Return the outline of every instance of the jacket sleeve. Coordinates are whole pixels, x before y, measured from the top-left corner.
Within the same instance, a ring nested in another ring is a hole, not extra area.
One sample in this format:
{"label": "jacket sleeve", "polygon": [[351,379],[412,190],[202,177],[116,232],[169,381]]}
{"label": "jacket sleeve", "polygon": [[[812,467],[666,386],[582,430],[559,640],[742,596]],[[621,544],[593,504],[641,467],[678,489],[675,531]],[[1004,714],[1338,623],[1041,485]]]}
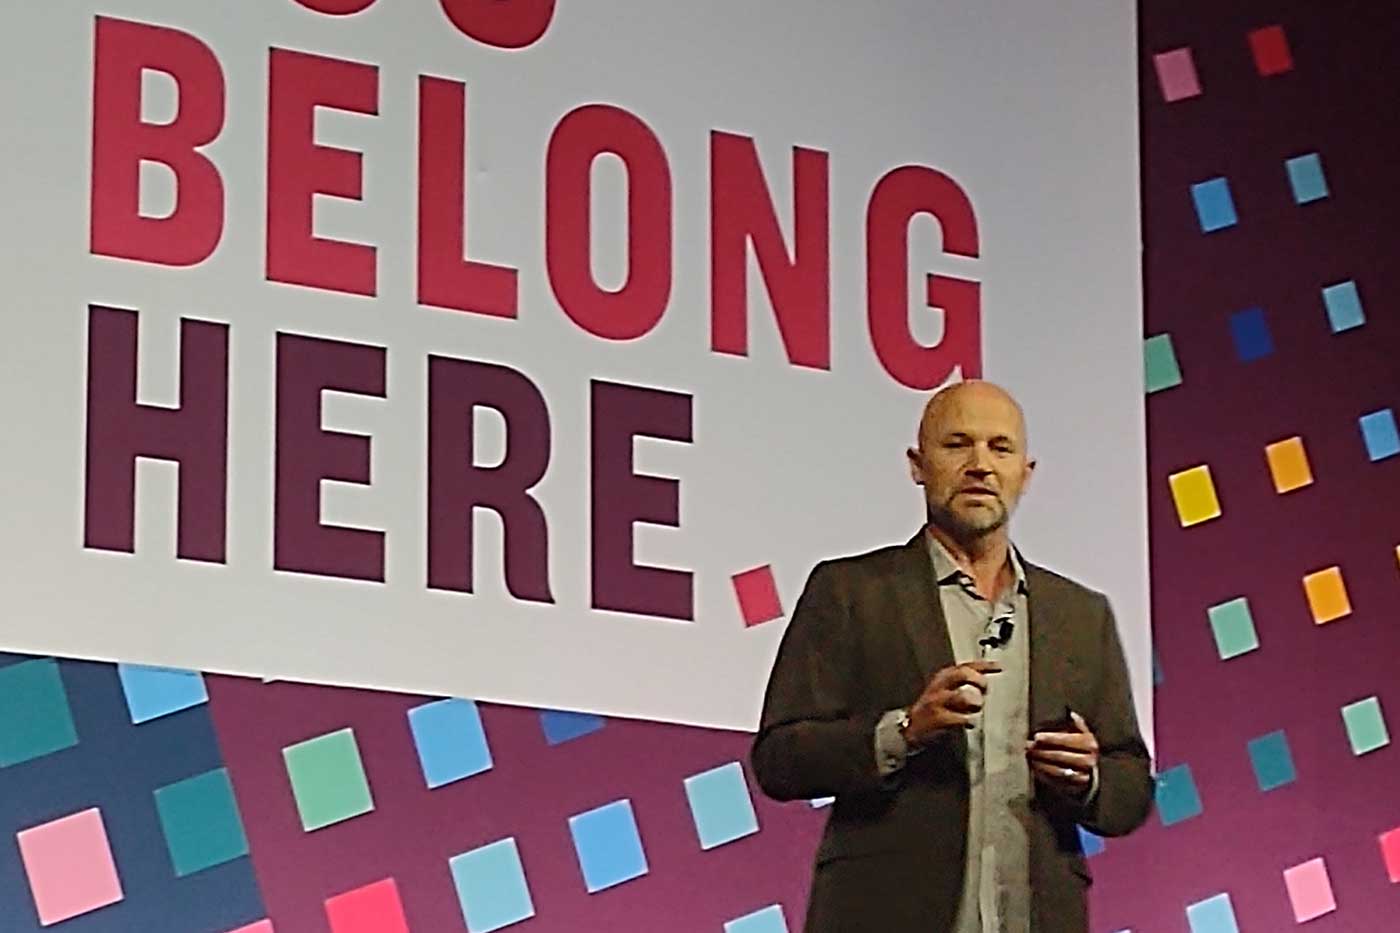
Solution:
{"label": "jacket sleeve", "polygon": [[1098,793],[1077,817],[1085,827],[1098,835],[1108,837],[1125,835],[1143,824],[1151,812],[1154,794],[1150,757],[1139,730],[1130,683],[1113,613],[1107,599],[1102,598],[1101,672],[1096,705],[1091,723],[1100,746],[1099,779]]}
{"label": "jacket sleeve", "polygon": [[883,784],[877,768],[874,743],[875,725],[884,711],[857,711],[852,709],[857,653],[849,600],[840,590],[841,567],[826,562],[815,567],[797,604],[780,645],[765,697],[761,721],[751,752],[751,763],[758,783],[766,794],[778,800],[808,799],[879,789]]}

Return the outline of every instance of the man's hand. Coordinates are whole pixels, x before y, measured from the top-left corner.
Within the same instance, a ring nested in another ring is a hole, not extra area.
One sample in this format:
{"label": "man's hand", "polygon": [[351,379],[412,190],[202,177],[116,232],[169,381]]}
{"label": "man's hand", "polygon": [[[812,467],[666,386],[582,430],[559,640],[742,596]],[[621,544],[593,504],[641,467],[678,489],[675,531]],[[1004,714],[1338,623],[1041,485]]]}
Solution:
{"label": "man's hand", "polygon": [[1093,771],[1099,762],[1099,745],[1094,735],[1083,718],[1077,713],[1071,711],[1072,732],[1038,732],[1027,742],[1026,753],[1031,768],[1036,777],[1063,793],[1073,796],[1086,793],[1091,785]]}
{"label": "man's hand", "polygon": [[909,711],[910,722],[905,731],[905,740],[915,746],[925,745],[947,730],[972,728],[975,724],[975,717],[982,709],[984,695],[988,688],[987,675],[1000,672],[1003,668],[997,662],[979,660],[942,669],[936,673]]}

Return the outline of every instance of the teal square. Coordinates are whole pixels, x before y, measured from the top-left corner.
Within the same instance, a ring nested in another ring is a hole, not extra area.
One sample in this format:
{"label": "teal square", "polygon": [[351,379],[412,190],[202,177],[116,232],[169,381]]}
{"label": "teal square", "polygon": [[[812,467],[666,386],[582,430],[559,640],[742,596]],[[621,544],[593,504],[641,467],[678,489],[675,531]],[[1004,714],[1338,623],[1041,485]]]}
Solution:
{"label": "teal square", "polygon": [[78,745],[78,739],[70,707],[57,662],[52,659],[37,659],[0,667],[0,769],[26,762]]}
{"label": "teal square", "polygon": [[248,846],[241,817],[227,770],[220,768],[157,789],[154,794],[158,815],[176,876],[184,877],[247,855]]}
{"label": "teal square", "polygon": [[1164,826],[1169,826],[1200,815],[1203,811],[1202,803],[1189,766],[1184,764],[1159,773],[1156,778],[1155,799],[1158,815]]}
{"label": "teal square", "polygon": [[1366,319],[1356,283],[1351,279],[1323,288],[1322,294],[1332,332],[1337,333],[1362,326]]}
{"label": "teal square", "polygon": [[684,779],[684,786],[701,848],[707,850],[757,832],[759,827],[751,796],[740,763],[733,762]]}
{"label": "teal square", "polygon": [[1295,201],[1299,205],[1326,198],[1330,195],[1318,153],[1313,152],[1286,160],[1286,168]]}
{"label": "teal square", "polygon": [[723,927],[724,933],[790,933],[781,905],[775,904],[724,923]]}
{"label": "teal square", "polygon": [[507,838],[450,858],[449,865],[467,929],[471,933],[489,933],[518,923],[535,915],[535,910],[516,841],[512,838]]}
{"label": "teal square", "polygon": [[1373,696],[1350,704],[1342,708],[1342,714],[1347,732],[1354,754],[1359,756],[1381,748],[1389,744],[1390,739],[1378,698]]}
{"label": "teal square", "polygon": [[1247,747],[1257,783],[1261,791],[1269,791],[1285,785],[1296,780],[1296,772],[1286,734],[1282,729],[1250,740]]}
{"label": "teal square", "polygon": [[1191,933],[1240,933],[1229,893],[1221,893],[1210,898],[1191,904],[1187,907],[1187,918]]}
{"label": "teal square", "polygon": [[284,760],[304,830],[310,832],[373,811],[374,804],[353,730],[348,728],[301,742],[283,749]]}
{"label": "teal square", "polygon": [[1170,334],[1159,334],[1144,340],[1145,388],[1149,394],[1182,384],[1182,377]]}
{"label": "teal square", "polygon": [[1247,599],[1242,597],[1208,608],[1208,615],[1219,655],[1222,660],[1227,660],[1257,649],[1259,642]]}

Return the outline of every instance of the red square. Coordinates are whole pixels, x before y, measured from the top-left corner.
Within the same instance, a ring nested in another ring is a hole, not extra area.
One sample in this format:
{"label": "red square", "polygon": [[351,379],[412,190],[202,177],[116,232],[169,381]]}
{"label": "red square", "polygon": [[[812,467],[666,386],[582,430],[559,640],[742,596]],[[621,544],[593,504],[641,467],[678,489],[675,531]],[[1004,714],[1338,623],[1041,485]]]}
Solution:
{"label": "red square", "polygon": [[1256,67],[1261,76],[1272,76],[1293,70],[1293,62],[1286,34],[1280,25],[1274,25],[1251,31],[1248,36]]}
{"label": "red square", "polygon": [[324,902],[332,933],[410,933],[394,879],[389,878],[331,897]]}
{"label": "red square", "polygon": [[1392,883],[1400,883],[1400,826],[1378,837],[1389,879]]}
{"label": "red square", "polygon": [[783,611],[770,565],[765,565],[732,576],[732,581],[746,627],[749,627],[781,618]]}
{"label": "red square", "polygon": [[275,933],[272,923],[268,920],[263,920],[240,928],[230,933]]}

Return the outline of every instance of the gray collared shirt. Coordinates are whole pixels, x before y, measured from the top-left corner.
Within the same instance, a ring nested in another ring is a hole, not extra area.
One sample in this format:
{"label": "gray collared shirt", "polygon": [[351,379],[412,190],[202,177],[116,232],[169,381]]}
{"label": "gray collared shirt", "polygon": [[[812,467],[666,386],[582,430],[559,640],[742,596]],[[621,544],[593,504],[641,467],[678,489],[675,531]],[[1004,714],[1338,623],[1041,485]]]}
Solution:
{"label": "gray collared shirt", "polygon": [[[1024,743],[1029,733],[1029,618],[1025,569],[1013,548],[1009,557],[1015,581],[991,602],[977,593],[972,578],[960,569],[933,535],[926,536],[956,664],[983,658],[999,662],[1004,670],[992,676],[978,727],[967,731],[970,799],[964,886],[955,931],[959,933],[1030,933],[1029,825],[1032,781]],[[898,731],[901,711],[893,711],[881,719],[875,735],[877,765],[883,775],[901,769],[910,753]],[[1002,633],[1004,620],[1011,622],[1010,639],[995,645],[979,644],[985,637]]]}

